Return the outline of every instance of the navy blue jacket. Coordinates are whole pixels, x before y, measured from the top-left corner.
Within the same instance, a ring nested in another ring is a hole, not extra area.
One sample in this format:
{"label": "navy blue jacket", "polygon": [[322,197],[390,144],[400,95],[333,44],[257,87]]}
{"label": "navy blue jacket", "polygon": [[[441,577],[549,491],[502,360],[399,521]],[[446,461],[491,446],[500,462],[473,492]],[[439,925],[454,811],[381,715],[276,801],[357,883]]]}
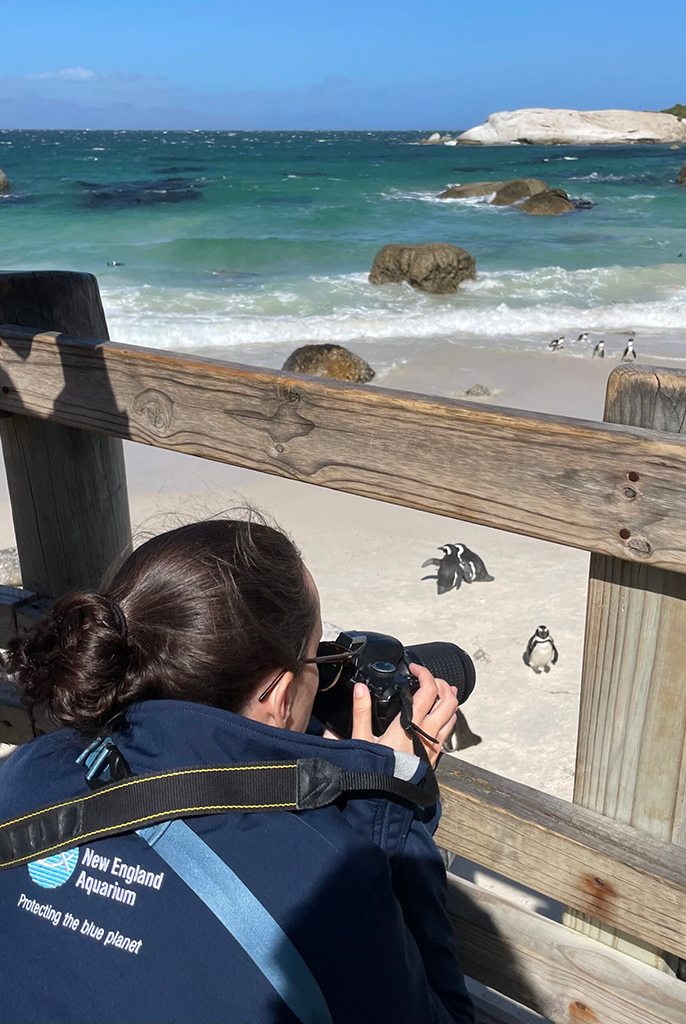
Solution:
{"label": "navy blue jacket", "polygon": [[[474,1017],[455,955],[445,905],[445,871],[432,837],[438,818],[383,798],[372,797],[305,812],[232,813],[188,819],[191,827],[246,883],[289,936],[320,985],[335,1024],[468,1024]],[[144,840],[132,832],[82,846],[64,864],[62,872],[47,878],[25,865],[0,872],[0,1023],[5,1024],[93,1022],[104,1024],[295,1024],[295,1018],[240,946],[200,900]],[[294,757],[324,757],[344,768],[393,774],[395,759],[390,748],[356,741],[334,741],[272,728],[219,709],[178,701],[148,701],[135,706],[127,715],[128,728],[114,737],[135,774],[213,763],[271,761]],[[62,730],[22,746],[0,766],[0,820],[13,818],[41,806],[89,792],[75,759],[86,744],[74,731]]]}

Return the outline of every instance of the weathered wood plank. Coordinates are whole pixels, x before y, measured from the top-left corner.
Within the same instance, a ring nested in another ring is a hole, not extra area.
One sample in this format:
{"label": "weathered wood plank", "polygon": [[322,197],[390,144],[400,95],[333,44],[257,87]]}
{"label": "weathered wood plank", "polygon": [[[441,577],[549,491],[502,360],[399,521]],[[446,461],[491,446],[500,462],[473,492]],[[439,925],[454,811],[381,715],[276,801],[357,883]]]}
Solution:
{"label": "weathered wood plank", "polygon": [[448,907],[454,930],[458,955],[465,971],[468,975],[526,1005],[558,1024],[682,1024],[686,1018],[686,985],[679,981],[601,943],[577,933],[468,882],[450,878],[448,890]]}
{"label": "weathered wood plank", "polygon": [[[24,587],[56,597],[73,587],[95,587],[113,560],[129,547],[131,538],[122,444],[119,439],[78,430],[54,416],[47,422],[19,414],[0,419],[0,431]],[[88,274],[40,271],[0,273],[0,318],[33,327],[63,330],[74,334],[107,337],[107,328],[96,279]],[[59,370],[61,397],[68,402],[71,388],[68,366]],[[12,386],[0,359],[0,388],[4,391]],[[23,413],[21,400],[14,405],[13,412]]]}
{"label": "weathered wood plank", "polygon": [[17,617],[17,610],[37,598],[35,592],[12,586],[0,585],[0,648],[4,648],[10,639],[16,636],[18,632]]}
{"label": "weathered wood plank", "polygon": [[[683,847],[686,843],[686,677],[683,643],[686,635],[686,577],[671,571],[596,554],[591,559],[574,801]],[[622,366],[608,378],[605,419],[677,434],[686,434],[686,371]],[[569,922],[591,935],[652,963],[663,963],[656,949],[646,947],[646,931],[625,929],[642,940],[631,939],[588,918],[570,915]]]}
{"label": "weathered wood plank", "polygon": [[598,814],[466,763],[444,758],[438,770],[444,814],[435,840],[441,846],[561,902],[566,903],[630,933],[639,935],[686,957],[686,857],[682,849]]}
{"label": "weathered wood plank", "polygon": [[[0,327],[0,365],[8,381],[0,393],[0,408],[163,447],[645,563],[686,571],[686,442],[654,432],[484,407],[475,404],[322,380],[136,348]],[[629,473],[639,476],[630,486]]]}

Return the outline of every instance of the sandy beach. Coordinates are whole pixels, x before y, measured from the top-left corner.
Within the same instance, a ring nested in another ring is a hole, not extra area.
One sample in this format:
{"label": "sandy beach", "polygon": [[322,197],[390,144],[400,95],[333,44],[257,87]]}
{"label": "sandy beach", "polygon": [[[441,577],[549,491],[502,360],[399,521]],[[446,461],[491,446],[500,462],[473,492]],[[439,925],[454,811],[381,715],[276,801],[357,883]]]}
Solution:
{"label": "sandy beach", "polygon": [[[267,512],[292,534],[319,586],[324,619],[344,628],[369,629],[392,633],[407,643],[446,639],[459,644],[475,659],[478,686],[464,710],[471,728],[483,741],[459,754],[466,760],[568,800],[572,795],[588,561],[584,552],[375,501],[127,442],[125,446],[132,519],[136,542],[178,524],[221,513],[247,502]],[[459,397],[476,382],[493,392],[487,403],[601,419],[606,379],[617,359],[580,359],[566,353],[496,352],[457,345],[428,352],[425,345],[383,376],[382,385]],[[438,555],[439,545],[461,541],[481,556],[495,581],[471,584],[440,597],[422,562]],[[536,675],[521,659],[528,639],[540,622],[548,626],[559,650],[559,661],[548,674]],[[0,547],[14,542],[5,482],[0,509]]]}

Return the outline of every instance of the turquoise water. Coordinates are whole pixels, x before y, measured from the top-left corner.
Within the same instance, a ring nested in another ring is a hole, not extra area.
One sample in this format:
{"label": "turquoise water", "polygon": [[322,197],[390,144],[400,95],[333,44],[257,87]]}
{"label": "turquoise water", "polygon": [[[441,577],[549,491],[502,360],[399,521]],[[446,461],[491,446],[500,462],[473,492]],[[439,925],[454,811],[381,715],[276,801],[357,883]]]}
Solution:
{"label": "turquoise water", "polygon": [[[607,147],[419,147],[417,133],[0,131],[0,165],[13,183],[10,195],[0,200],[3,269],[58,268],[95,272],[99,280],[113,339],[155,347],[228,349],[268,365],[272,352],[312,340],[385,345],[433,340],[536,349],[553,334],[636,332],[642,348],[670,356],[686,355],[686,188],[672,183],[686,155],[663,146]],[[366,280],[376,250],[389,241],[435,241],[462,245],[476,257],[478,278],[452,296],[425,296],[401,284],[374,288]],[[557,218],[530,217],[513,208],[496,208],[481,200],[445,201],[434,197],[449,184],[520,176],[537,177],[597,206]]]}

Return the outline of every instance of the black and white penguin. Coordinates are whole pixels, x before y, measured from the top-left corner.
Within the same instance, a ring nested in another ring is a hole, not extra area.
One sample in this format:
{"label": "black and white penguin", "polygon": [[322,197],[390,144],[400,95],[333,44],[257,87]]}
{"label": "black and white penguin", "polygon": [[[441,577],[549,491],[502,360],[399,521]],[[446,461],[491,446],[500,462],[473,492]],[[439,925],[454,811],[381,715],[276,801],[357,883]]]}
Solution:
{"label": "black and white penguin", "polygon": [[546,626],[540,625],[528,641],[524,657],[524,662],[538,674],[543,670],[548,673],[551,664],[556,664],[559,655],[553,640]]}
{"label": "black and white penguin", "polygon": [[468,583],[493,581],[494,577],[489,574],[482,559],[475,553],[462,544],[456,544],[451,547],[454,547],[458,558],[465,582]]}
{"label": "black and white penguin", "polygon": [[422,564],[422,568],[432,565],[437,567],[437,576],[427,576],[422,579],[436,579],[438,596],[453,589],[459,589],[464,578],[460,560],[457,554],[456,545],[452,544],[446,544],[438,548],[444,552],[443,559],[432,558],[428,559]]}
{"label": "black and white penguin", "polygon": [[634,348],[634,339],[630,338],[625,349],[622,357],[622,361],[634,361],[636,358],[636,352]]}
{"label": "black and white penguin", "polygon": [[560,335],[558,338],[551,340],[548,345],[548,349],[554,351],[562,349],[564,347],[565,337]]}
{"label": "black and white penguin", "polygon": [[577,338],[577,342],[584,343],[586,343],[589,339],[589,334],[585,332],[582,332]]}
{"label": "black and white penguin", "polygon": [[605,347],[604,340],[600,340],[596,345],[593,350],[592,357],[605,358]]}

